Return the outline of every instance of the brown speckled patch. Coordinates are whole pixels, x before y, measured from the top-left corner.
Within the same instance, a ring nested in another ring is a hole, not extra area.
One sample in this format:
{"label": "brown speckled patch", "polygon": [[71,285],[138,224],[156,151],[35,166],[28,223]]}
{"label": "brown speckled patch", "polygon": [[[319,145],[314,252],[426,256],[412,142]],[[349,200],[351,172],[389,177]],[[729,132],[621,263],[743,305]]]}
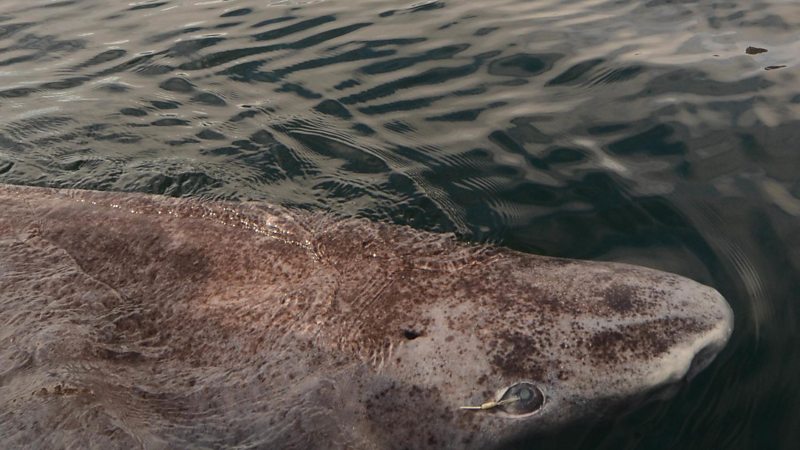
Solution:
{"label": "brown speckled patch", "polygon": [[[437,447],[453,441],[455,429],[441,428],[436,425],[442,423],[451,423],[456,420],[465,417],[443,407],[444,403],[439,389],[395,382],[391,382],[371,393],[364,401],[366,412],[366,417],[379,435],[387,439],[386,445],[394,446],[395,442],[405,442],[410,447],[420,447],[419,443],[424,443],[426,447],[431,442],[437,443]],[[408,435],[409,430],[413,430],[413,436]],[[417,442],[416,446],[411,444]]]}
{"label": "brown speckled patch", "polygon": [[615,285],[605,290],[603,298],[606,304],[613,310],[618,313],[629,313],[636,310],[636,302],[640,300],[637,297],[637,290],[629,286]]}
{"label": "brown speckled patch", "polygon": [[680,318],[664,318],[641,323],[626,325],[621,325],[613,329],[602,330],[595,333],[588,339],[588,352],[594,361],[609,365],[621,362],[632,357],[638,360],[647,360],[658,356],[666,352],[680,339],[684,336],[697,333],[703,330],[701,323],[692,319]]}
{"label": "brown speckled patch", "polygon": [[545,337],[538,338],[529,334],[520,332],[504,332],[499,334],[499,338],[502,343],[501,348],[497,348],[491,363],[498,372],[512,379],[517,378],[535,380],[544,380],[546,376],[546,363],[539,348],[546,346],[538,340]]}

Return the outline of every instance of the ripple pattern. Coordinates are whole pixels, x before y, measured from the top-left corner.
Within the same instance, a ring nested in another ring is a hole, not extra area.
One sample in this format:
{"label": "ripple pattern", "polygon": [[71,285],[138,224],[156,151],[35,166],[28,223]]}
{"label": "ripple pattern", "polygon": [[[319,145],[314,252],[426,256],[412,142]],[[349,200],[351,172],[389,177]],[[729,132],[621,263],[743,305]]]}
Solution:
{"label": "ripple pattern", "polygon": [[[0,4],[0,183],[146,192],[213,199],[261,200],[457,233],[465,239],[496,242],[549,255],[635,262],[681,273],[719,287],[737,310],[738,344],[749,356],[721,362],[728,386],[698,383],[688,394],[704,400],[704,411],[694,413],[689,406],[655,407],[650,417],[622,421],[609,436],[592,429],[536,443],[540,448],[658,448],[662,438],[673,447],[788,448],[798,440],[799,392],[785,393],[786,375],[800,367],[799,359],[759,356],[768,348],[792,355],[786,334],[798,330],[800,184],[798,180],[800,129],[800,85],[798,71],[800,12],[793,2],[768,0],[757,3],[650,0],[436,1],[183,1],[105,2],[98,0]],[[160,398],[155,387],[141,387],[142,400],[178,405],[181,400]],[[2,367],[24,367],[25,354],[2,362]],[[686,427],[708,430],[704,439],[691,439]],[[643,427],[649,431],[640,440],[625,432]],[[736,368],[746,371],[746,380],[730,378]],[[750,392],[769,391],[749,401]],[[722,395],[734,385],[734,399]],[[769,407],[779,397],[787,404]],[[118,401],[110,387],[108,401]]]}

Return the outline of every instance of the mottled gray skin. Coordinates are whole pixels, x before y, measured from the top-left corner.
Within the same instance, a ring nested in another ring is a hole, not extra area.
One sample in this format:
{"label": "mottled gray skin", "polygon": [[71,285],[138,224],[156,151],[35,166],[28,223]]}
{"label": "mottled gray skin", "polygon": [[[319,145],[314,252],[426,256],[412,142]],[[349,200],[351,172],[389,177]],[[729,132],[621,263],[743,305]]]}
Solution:
{"label": "mottled gray skin", "polygon": [[[221,448],[485,448],[602,412],[693,374],[709,363],[731,335],[732,310],[716,291],[679,276],[627,265],[546,258],[505,249],[459,243],[451,237],[361,220],[341,220],[259,204],[214,203],[129,194],[0,186],[0,432],[6,448]],[[546,403],[533,414],[515,416],[501,410],[463,411],[460,406],[482,404],[522,380],[542,390]]]}

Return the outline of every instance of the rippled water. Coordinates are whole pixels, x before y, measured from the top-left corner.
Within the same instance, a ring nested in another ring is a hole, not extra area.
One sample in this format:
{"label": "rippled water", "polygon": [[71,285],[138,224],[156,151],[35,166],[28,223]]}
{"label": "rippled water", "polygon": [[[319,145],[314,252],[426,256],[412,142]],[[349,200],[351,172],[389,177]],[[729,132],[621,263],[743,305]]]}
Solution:
{"label": "rippled water", "polygon": [[203,198],[258,199],[458,233],[466,240],[497,242],[526,251],[569,257],[630,262],[677,272],[718,288],[736,312],[736,330],[728,348],[711,367],[670,401],[657,403],[612,422],[577,427],[527,443],[538,448],[795,448],[800,437],[800,357],[797,350],[800,286],[800,83],[798,79],[800,8],[794,1],[718,2],[620,0],[448,2],[350,1],[160,1],[135,3],[69,0],[0,3],[0,183],[150,192]]}

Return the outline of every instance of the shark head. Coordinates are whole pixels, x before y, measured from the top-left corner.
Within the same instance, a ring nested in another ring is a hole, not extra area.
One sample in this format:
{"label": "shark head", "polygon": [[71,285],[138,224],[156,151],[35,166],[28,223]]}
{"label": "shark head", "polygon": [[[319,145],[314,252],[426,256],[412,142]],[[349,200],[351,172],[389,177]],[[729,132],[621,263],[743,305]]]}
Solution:
{"label": "shark head", "polygon": [[[417,434],[403,438],[424,440],[419,446],[444,442],[466,447],[485,448],[511,442],[539,432],[552,430],[580,419],[601,417],[663,395],[708,366],[726,343],[732,331],[733,311],[716,290],[678,275],[630,265],[546,258],[500,249],[449,272],[410,271],[384,290],[382,298],[393,319],[371,326],[396,334],[399,340],[381,366],[381,372],[395,385],[388,393],[383,385],[368,400],[374,418],[386,429],[410,429],[402,423],[414,420]],[[393,309],[396,300],[414,298],[416,302],[405,302],[403,311]]]}

